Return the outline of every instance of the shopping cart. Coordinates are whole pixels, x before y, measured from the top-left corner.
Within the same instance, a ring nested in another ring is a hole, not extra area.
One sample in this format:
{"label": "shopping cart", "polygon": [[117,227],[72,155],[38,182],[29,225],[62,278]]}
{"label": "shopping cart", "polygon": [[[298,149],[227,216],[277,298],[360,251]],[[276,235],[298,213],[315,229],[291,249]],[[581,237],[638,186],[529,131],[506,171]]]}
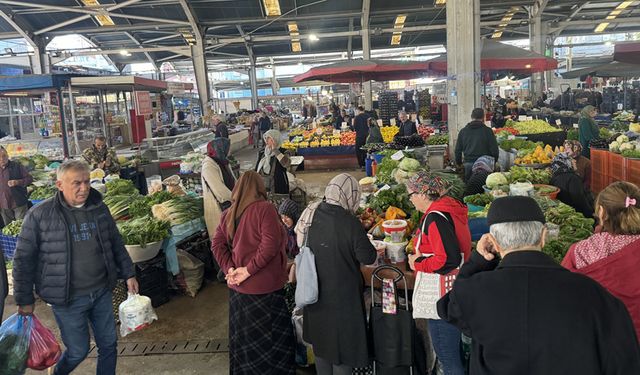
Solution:
{"label": "shopping cart", "polygon": [[[416,330],[409,306],[408,290],[404,273],[399,269],[390,265],[383,265],[374,270],[371,277],[371,308],[369,322],[374,356],[373,371],[374,375],[391,374],[397,375],[404,374],[413,374],[413,351],[415,334]],[[391,271],[395,276],[393,280],[396,292],[394,296],[397,308],[395,314],[383,313],[382,301],[378,306],[375,302],[374,293],[375,279],[383,283],[382,271]],[[399,282],[404,283],[404,306],[399,303],[397,288]]]}

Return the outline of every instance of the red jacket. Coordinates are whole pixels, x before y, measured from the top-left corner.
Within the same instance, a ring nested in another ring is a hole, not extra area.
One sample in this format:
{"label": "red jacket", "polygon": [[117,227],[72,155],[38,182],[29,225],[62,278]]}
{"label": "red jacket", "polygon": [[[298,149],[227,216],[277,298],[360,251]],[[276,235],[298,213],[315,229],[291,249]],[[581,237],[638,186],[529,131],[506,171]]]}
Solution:
{"label": "red jacket", "polygon": [[[468,207],[453,198],[445,196],[432,203],[427,212],[423,217],[417,232],[415,244],[417,248],[417,239],[422,236],[419,252],[426,255],[434,254],[420,262],[415,264],[415,269],[420,272],[445,274],[459,266],[463,255],[465,262],[470,255],[472,246],[471,235],[468,223]],[[436,213],[429,214],[434,211],[438,211],[444,213],[447,219]],[[425,224],[425,233],[421,232],[423,220],[427,220]]]}
{"label": "red jacket", "polygon": [[[602,235],[596,234],[588,239],[573,245],[563,259],[562,266],[572,271],[588,276],[600,284],[612,294],[624,303],[633,321],[637,336],[640,338],[640,272],[640,240],[635,241],[605,257],[581,268],[576,268],[577,257],[584,257],[583,251],[607,251],[606,244],[598,240]],[[597,244],[595,248],[590,244]]]}
{"label": "red jacket", "polygon": [[243,294],[266,294],[282,289],[287,281],[286,274],[286,266],[287,258],[285,250],[287,242],[287,236],[276,209],[269,201],[258,201],[248,206],[241,217],[233,241],[232,250],[229,245],[226,224],[226,220],[229,210],[224,212],[212,242],[212,250],[217,261],[225,274],[229,268],[246,267],[251,276],[239,286],[231,285],[229,287]]}

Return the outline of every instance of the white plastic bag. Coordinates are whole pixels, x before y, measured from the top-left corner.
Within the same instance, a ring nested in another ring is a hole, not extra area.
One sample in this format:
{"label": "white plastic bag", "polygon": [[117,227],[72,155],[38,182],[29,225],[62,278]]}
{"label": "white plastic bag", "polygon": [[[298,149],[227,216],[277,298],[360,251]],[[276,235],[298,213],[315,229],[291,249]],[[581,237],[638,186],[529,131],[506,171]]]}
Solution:
{"label": "white plastic bag", "polygon": [[119,305],[120,332],[122,337],[124,337],[131,333],[141,330],[150,325],[153,321],[159,319],[152,307],[150,298],[136,294],[129,293],[127,299]]}

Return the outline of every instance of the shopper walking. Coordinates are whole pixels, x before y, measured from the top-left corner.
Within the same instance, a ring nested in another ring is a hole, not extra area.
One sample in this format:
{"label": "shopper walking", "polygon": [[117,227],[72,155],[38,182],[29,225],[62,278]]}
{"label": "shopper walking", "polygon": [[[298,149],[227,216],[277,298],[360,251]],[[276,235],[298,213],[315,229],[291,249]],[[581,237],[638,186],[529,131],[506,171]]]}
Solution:
{"label": "shopper walking", "polygon": [[597,219],[604,230],[572,246],[562,262],[563,266],[572,271],[591,277],[624,303],[634,323],[636,333],[640,338],[640,277],[637,271],[640,267],[640,190],[637,186],[627,182],[615,182],[607,187],[599,194],[595,204]]}
{"label": "shopper walking", "polygon": [[593,207],[593,199],[591,194],[585,187],[575,170],[575,163],[577,162],[566,153],[560,153],[554,157],[551,165],[552,173],[550,184],[559,188],[558,200],[574,208],[588,218],[593,217],[594,210]]}
{"label": "shopper walking", "polygon": [[0,213],[5,226],[15,220],[24,218],[28,209],[27,186],[33,182],[32,177],[23,165],[17,162],[9,160],[8,152],[0,145]]}
{"label": "shopper walking", "polygon": [[359,206],[361,193],[358,181],[349,174],[340,174],[332,179],[326,189],[323,201],[311,205],[303,212],[296,228],[298,244],[302,246],[306,234],[308,244],[315,256],[319,289],[318,302],[304,307],[303,332],[304,340],[312,345],[316,361],[316,368],[319,375],[351,375],[353,367],[366,367],[370,362],[370,354],[368,350],[365,306],[363,299],[363,280],[359,264],[372,264],[376,258],[376,252],[361,224],[354,214]]}
{"label": "shopper walking", "polygon": [[583,148],[580,142],[573,140],[567,140],[564,144],[565,150],[575,161],[575,169],[576,173],[582,180],[584,186],[586,190],[590,190],[591,174],[591,161],[586,157],[582,155]]}
{"label": "shopper walking", "polygon": [[398,136],[410,136],[417,133],[417,128],[415,122],[410,120],[406,112],[402,111],[399,114],[399,129]]}
{"label": "shopper walking", "polygon": [[70,374],[87,356],[89,349],[89,324],[91,325],[98,351],[97,374],[107,375],[116,373],[117,350],[117,337],[112,302],[112,291],[118,279],[125,279],[130,293],[138,293],[138,287],[132,262],[107,206],[103,203],[101,194],[90,187],[89,166],[83,161],[69,160],[58,168],[56,185],[59,190],[57,194],[31,209],[25,218],[18,240],[13,266],[14,294],[19,313],[28,315],[33,313],[35,300],[34,289],[41,299],[51,305],[66,348],[53,373],[59,375]]}
{"label": "shopper walking", "polygon": [[224,117],[220,115],[215,115],[212,120],[212,123],[214,127],[215,131],[215,136],[219,138],[224,138],[229,139],[229,135],[228,126],[224,121]]}
{"label": "shopper walking", "polygon": [[260,114],[258,121],[261,137],[262,138],[264,134],[270,130],[272,130],[272,124],[271,120],[265,111],[261,111]]}
{"label": "shopper walking", "polygon": [[251,127],[251,131],[253,148],[259,148],[261,147],[260,142],[261,144],[261,131],[259,122],[260,118],[260,116],[261,115],[257,114],[252,117]]}
{"label": "shopper walking", "polygon": [[482,156],[475,161],[472,167],[472,173],[466,184],[464,194],[465,198],[466,196],[484,193],[484,189],[483,186],[486,185],[486,180],[489,175],[494,172],[495,166],[495,159],[490,156]]}
{"label": "shopper walking", "polygon": [[464,165],[465,175],[465,183],[471,175],[471,170],[474,162],[480,157],[485,155],[493,157],[495,161],[498,160],[499,154],[498,144],[492,130],[484,124],[484,110],[480,108],[473,109],[471,116],[472,121],[465,126],[459,133],[455,151],[455,155],[456,165]]}
{"label": "shopper walking", "polygon": [[259,152],[256,170],[264,179],[264,183],[268,193],[275,194],[289,194],[289,181],[287,173],[290,166],[290,158],[285,153],[285,149],[280,149],[281,139],[281,133],[277,130],[269,130],[262,136],[265,144],[265,148]]}
{"label": "shopper walking", "polygon": [[358,108],[358,115],[354,119],[354,124],[353,126],[356,133],[356,138],[355,147],[356,155],[359,167],[364,170],[365,165],[366,151],[360,149],[365,145],[369,132],[368,120],[370,116],[365,113],[364,107],[360,106]]}
{"label": "shopper walking", "polygon": [[287,310],[283,287],[286,282],[286,233],[276,209],[267,199],[267,194],[262,177],[253,171],[247,171],[240,178],[233,192],[233,202],[230,208],[224,212],[212,242],[212,249],[216,259],[225,273],[230,294],[229,301],[229,341],[230,375],[246,375],[265,374],[278,375],[295,374],[295,340],[291,317]]}
{"label": "shopper walking", "polygon": [[572,374],[591,375],[614,374],[640,374],[640,350],[631,319],[624,305],[593,280],[566,270],[541,251],[545,243],[545,217],[537,203],[530,197],[506,197],[493,201],[488,214],[490,233],[481,238],[469,261],[463,265],[452,290],[438,302],[438,312],[441,318],[453,324],[473,338],[471,354],[470,375],[507,374],[539,374],[556,375]]}
{"label": "shopper walking", "polygon": [[583,148],[582,155],[590,159],[590,143],[591,141],[599,138],[599,129],[597,125],[594,120],[597,113],[596,108],[590,105],[586,105],[582,110],[580,114],[580,118],[578,123],[579,131],[579,140]]}
{"label": "shopper walking", "polygon": [[[465,205],[451,197],[446,195],[451,186],[444,180],[427,172],[419,172],[414,176],[410,178],[407,185],[411,201],[418,211],[424,214],[415,238],[421,238],[419,246],[414,254],[409,256],[409,266],[416,272],[434,273],[442,275],[446,275],[457,269],[464,258],[468,258],[471,251],[471,236],[468,225],[468,211]],[[428,326],[434,349],[446,375],[464,375],[464,370],[460,349],[461,332],[455,326],[439,319],[428,319]]]}
{"label": "shopper walking", "polygon": [[213,238],[216,230],[221,220],[222,212],[230,205],[232,197],[232,190],[235,184],[235,179],[229,170],[228,163],[220,157],[218,151],[215,146],[215,140],[207,144],[207,155],[202,162],[201,179],[203,192],[204,214],[204,218],[209,235],[209,238]]}

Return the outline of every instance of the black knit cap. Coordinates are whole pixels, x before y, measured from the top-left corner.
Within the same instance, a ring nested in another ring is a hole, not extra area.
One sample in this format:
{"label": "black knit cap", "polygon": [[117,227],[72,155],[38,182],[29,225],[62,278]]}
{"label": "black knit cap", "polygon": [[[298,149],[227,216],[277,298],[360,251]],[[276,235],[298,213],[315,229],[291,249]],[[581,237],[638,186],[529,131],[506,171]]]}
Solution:
{"label": "black knit cap", "polygon": [[535,221],[545,223],[545,216],[541,209],[533,198],[521,196],[512,196],[495,199],[491,205],[487,217],[488,225],[498,224],[502,223]]}
{"label": "black knit cap", "polygon": [[281,202],[278,210],[279,214],[287,216],[292,219],[295,224],[299,217],[300,212],[299,207],[297,203],[290,199],[286,199]]}

